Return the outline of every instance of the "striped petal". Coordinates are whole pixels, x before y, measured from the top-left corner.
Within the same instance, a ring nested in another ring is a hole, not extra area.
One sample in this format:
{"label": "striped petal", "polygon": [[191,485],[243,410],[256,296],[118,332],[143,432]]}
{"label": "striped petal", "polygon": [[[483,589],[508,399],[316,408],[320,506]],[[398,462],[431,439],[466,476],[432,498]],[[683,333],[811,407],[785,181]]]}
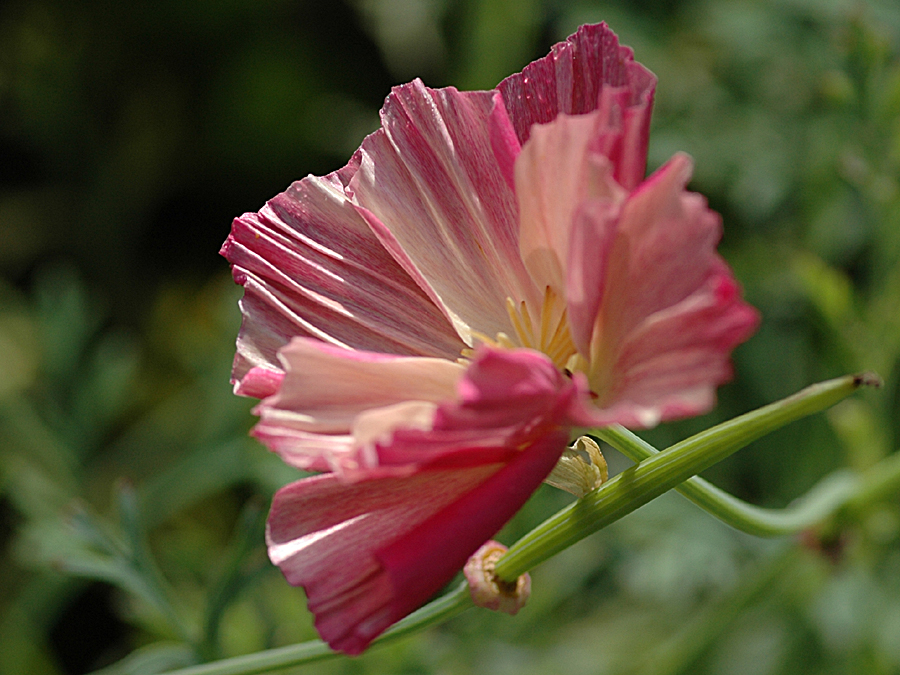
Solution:
{"label": "striped petal", "polygon": [[338,473],[303,480],[281,489],[275,496],[268,526],[269,555],[292,584],[304,586],[320,635],[334,648],[353,654],[361,652],[380,632],[429,599],[461,568],[469,556],[515,513],[550,472],[565,448],[574,398],[584,394],[573,381],[558,373],[546,356],[527,350],[512,351],[481,349],[458,384],[458,399],[439,404],[428,429],[400,427],[376,446],[378,465],[345,481]]}
{"label": "striped petal", "polygon": [[268,203],[259,213],[246,214],[236,220],[221,253],[231,262],[235,279],[246,289],[242,303],[243,319],[233,377],[237,382],[254,366],[279,371],[277,351],[296,335],[314,337],[332,344],[393,354],[456,358],[463,345],[440,310],[387,252],[344,193],[344,181],[354,167],[354,163],[325,178],[310,177],[296,183]]}
{"label": "striped petal", "polygon": [[464,340],[470,343],[472,330],[491,336],[512,330],[505,310],[507,298],[534,301],[538,297],[519,255],[515,197],[492,152],[490,118],[494,105],[492,92],[459,92],[452,88],[433,90],[416,81],[393,90],[382,111],[383,128],[365,139],[361,148],[360,168],[349,185],[355,200],[383,244],[409,273],[422,283],[433,300],[442,306]]}
{"label": "striped petal", "polygon": [[[693,166],[686,155],[678,155],[641,185],[622,206],[614,235],[609,234],[610,223],[603,212],[596,214],[598,237],[604,237],[603,284],[582,284],[597,294],[587,304],[599,307],[592,339],[589,378],[599,411],[593,423],[650,426],[662,420],[709,411],[715,400],[715,388],[731,376],[730,352],[757,328],[758,312],[741,300],[732,274],[715,250],[721,235],[721,220],[700,195],[685,190]],[[573,248],[573,255],[593,255]],[[587,268],[591,261],[582,261],[578,267]]]}
{"label": "striped petal", "polygon": [[[549,55],[526,66],[523,71],[507,78],[497,87],[503,98],[506,109],[522,145],[528,141],[535,125],[551,122],[560,114],[577,115],[591,112],[604,105],[610,108],[614,98],[619,116],[617,123],[620,132],[607,139],[608,144],[604,151],[615,167],[614,178],[629,191],[639,184],[645,173],[650,118],[657,77],[635,60],[631,48],[619,45],[617,36],[604,23],[583,26],[565,41],[554,45]],[[601,97],[607,97],[607,101],[601,105]]]}
{"label": "striped petal", "polygon": [[587,200],[603,200],[614,206],[625,199],[626,192],[613,178],[614,167],[608,159],[596,149],[597,143],[607,131],[607,111],[599,110],[589,114],[577,116],[561,115],[551,123],[534,127],[515,164],[515,179],[520,215],[520,251],[526,266],[540,288],[549,287],[560,296],[565,296],[565,279],[576,211]]}
{"label": "striped petal", "polygon": [[351,654],[361,653],[378,634],[425,602],[447,584],[475,550],[500,529],[524,503],[555,464],[566,444],[566,432],[557,431],[520,450],[510,462],[446,469],[424,470],[412,476],[374,478],[346,484],[329,474],[293,483],[276,493],[268,522],[267,537],[270,559],[280,567],[291,584],[304,586],[319,635],[334,649]]}
{"label": "striped petal", "polygon": [[278,354],[285,373],[277,393],[267,398],[254,410],[261,420],[253,431],[254,435],[282,456],[289,464],[306,469],[349,471],[376,464],[374,457],[365,458],[366,448],[396,428],[429,428],[438,403],[454,399],[464,368],[455,362],[443,359],[397,356],[340,348],[307,338],[296,338]]}

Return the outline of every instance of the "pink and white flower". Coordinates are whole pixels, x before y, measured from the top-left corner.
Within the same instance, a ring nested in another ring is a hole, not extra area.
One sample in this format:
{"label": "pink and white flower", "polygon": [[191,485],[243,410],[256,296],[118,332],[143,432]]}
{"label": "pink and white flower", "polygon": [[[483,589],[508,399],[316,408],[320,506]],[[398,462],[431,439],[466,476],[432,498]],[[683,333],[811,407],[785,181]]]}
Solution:
{"label": "pink and white flower", "polygon": [[274,498],[267,534],[270,556],[291,583],[304,586],[320,635],[334,648],[353,654],[440,589],[527,499],[558,461],[574,426],[639,425],[706,412],[714,405],[716,387],[731,376],[730,351],[756,328],[757,313],[741,300],[732,273],[716,252],[722,222],[701,196],[685,191],[693,169],[689,157],[679,154],[645,180],[647,142],[655,79],[604,24],[587,26],[491,91],[433,90],[416,81],[394,89],[382,109],[382,128],[368,137],[346,167],[325,177],[306,177],[269,202],[261,211],[237,218],[222,250],[245,293],[233,375],[236,393],[262,398],[253,434],[295,467],[325,473],[285,486]]}

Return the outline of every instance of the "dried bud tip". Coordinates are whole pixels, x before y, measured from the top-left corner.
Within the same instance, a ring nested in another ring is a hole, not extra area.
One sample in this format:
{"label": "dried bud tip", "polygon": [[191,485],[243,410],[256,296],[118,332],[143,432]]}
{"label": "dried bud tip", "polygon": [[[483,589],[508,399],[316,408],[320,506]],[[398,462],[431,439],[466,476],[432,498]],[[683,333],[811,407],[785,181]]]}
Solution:
{"label": "dried bud tip", "polygon": [[856,387],[864,386],[876,388],[880,388],[883,384],[883,381],[877,373],[870,371],[868,371],[854,376],[854,383]]}
{"label": "dried bud tip", "polygon": [[603,484],[608,478],[608,467],[597,443],[588,436],[580,436],[571,447],[566,449],[554,468],[544,481],[548,484],[571,493],[580,498]]}
{"label": "dried bud tip", "polygon": [[473,603],[477,606],[514,615],[524,606],[530,596],[531,582],[529,574],[523,574],[514,582],[508,582],[497,577],[494,571],[496,563],[509,550],[505,546],[493,540],[489,540],[472,555],[463,570],[469,585],[470,593]]}

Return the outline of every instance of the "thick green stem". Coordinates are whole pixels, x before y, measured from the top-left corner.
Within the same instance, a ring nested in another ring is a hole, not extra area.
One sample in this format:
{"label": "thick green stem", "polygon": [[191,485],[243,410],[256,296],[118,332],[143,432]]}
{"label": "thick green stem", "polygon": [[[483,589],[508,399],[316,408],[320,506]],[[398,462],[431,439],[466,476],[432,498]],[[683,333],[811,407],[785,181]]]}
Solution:
{"label": "thick green stem", "polygon": [[[595,430],[595,434],[616,446],[629,446],[646,455],[645,459],[555,515],[520,540],[497,564],[496,572],[502,579],[511,580],[570,545],[625,515],[760,437],[790,422],[826,408],[843,399],[860,386],[877,384],[877,378],[865,376],[839,378],[810,387],[793,396],[712,428],[659,453],[623,429]],[[843,508],[860,508],[871,500],[881,499],[900,489],[900,458],[900,453],[887,459],[858,479],[843,473],[825,481],[801,502],[790,508],[780,523],[778,512],[766,512],[761,520],[756,509],[707,484],[692,493],[697,501],[737,522],[743,519],[762,533],[777,534],[824,513],[831,514]],[[318,640],[172,671],[168,675],[251,675],[338,657],[325,643]],[[464,582],[453,591],[425,606],[398,623],[374,642],[372,646],[385,644],[455,616],[471,606],[468,587]]]}
{"label": "thick green stem", "polygon": [[711,428],[673,446],[624,471],[597,489],[556,514],[521,539],[497,562],[496,573],[503,580],[510,581],[585,537],[619,519],[684,481],[725,458],[758,438],[795,420],[830,407],[864,385],[878,385],[878,378],[869,375],[843,377],[811,386],[794,395]]}
{"label": "thick green stem", "polygon": [[[166,675],[249,675],[277,670],[343,656],[341,653],[332,651],[325,642],[315,640],[300,644],[264,651],[172,671]],[[462,612],[472,606],[468,585],[464,582],[452,591],[414,612],[396,624],[375,641],[372,646],[387,644],[405,636],[446,620]]]}
{"label": "thick green stem", "polygon": [[[674,488],[680,493],[709,513],[734,528],[756,536],[771,537],[795,533],[820,523],[835,513],[855,491],[860,484],[860,478],[849,470],[841,470],[828,475],[808,492],[784,509],[770,509],[756,506],[739,499],[699,477],[691,478]],[[621,426],[594,430],[594,434],[636,462],[640,462],[661,452]]]}

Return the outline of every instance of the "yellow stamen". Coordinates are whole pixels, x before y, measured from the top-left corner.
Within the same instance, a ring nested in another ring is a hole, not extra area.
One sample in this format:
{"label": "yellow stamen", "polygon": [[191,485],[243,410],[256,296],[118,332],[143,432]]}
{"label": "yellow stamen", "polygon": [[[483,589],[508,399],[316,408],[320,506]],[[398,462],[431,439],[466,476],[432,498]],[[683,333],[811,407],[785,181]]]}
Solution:
{"label": "yellow stamen", "polygon": [[[548,334],[550,331],[550,327],[556,296],[549,286],[546,286],[541,311],[541,338],[540,343],[542,347],[548,344]],[[557,325],[557,332],[559,329],[559,325]]]}
{"label": "yellow stamen", "polygon": [[[506,309],[515,334],[512,338],[504,333],[498,333],[494,339],[476,331],[471,332],[473,338],[490,346],[511,349],[523,347],[540,351],[548,356],[559,369],[565,369],[577,354],[569,329],[566,307],[564,301],[548,286],[545,291],[540,314],[539,338],[535,334],[536,325],[532,318],[527,304],[524,300],[517,303],[511,298],[506,298]],[[475,351],[470,348],[462,349],[461,356],[463,360],[471,359]]]}
{"label": "yellow stamen", "polygon": [[508,314],[522,346],[529,348],[535,348],[531,328],[530,317],[527,317],[527,309],[524,302],[521,303],[521,307],[524,311],[526,315],[524,323],[519,310],[512,299],[507,296],[507,310]]}
{"label": "yellow stamen", "polygon": [[509,349],[514,349],[516,346],[514,342],[504,333],[500,332],[497,336],[497,342],[503,347]]}

